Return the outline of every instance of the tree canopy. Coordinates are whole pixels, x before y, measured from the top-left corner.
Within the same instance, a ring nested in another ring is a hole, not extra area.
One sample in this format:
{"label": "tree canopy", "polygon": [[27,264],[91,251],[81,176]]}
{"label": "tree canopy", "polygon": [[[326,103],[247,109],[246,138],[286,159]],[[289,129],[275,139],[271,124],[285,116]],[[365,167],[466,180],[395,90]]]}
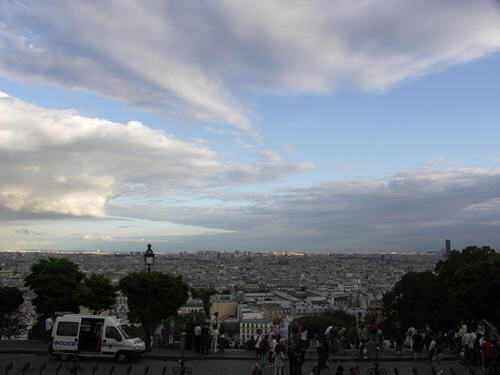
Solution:
{"label": "tree canopy", "polygon": [[[183,281],[181,276],[176,277],[159,272],[151,272],[151,321],[154,326],[168,317],[176,315],[178,308],[185,304],[188,298],[188,285]],[[148,305],[147,301],[148,279],[148,273],[144,271],[130,273],[119,281],[119,287],[120,289],[128,299],[129,314],[128,317],[131,322],[140,323],[146,326],[148,317]]]}
{"label": "tree canopy", "polygon": [[88,278],[87,278],[81,283],[76,291],[76,297],[82,306],[83,305],[93,311],[93,314],[98,314],[110,308],[115,303],[116,291],[117,288],[112,285],[110,280],[102,275],[93,274]]}
{"label": "tree canopy", "polygon": [[305,328],[314,330],[318,335],[322,336],[328,326],[336,326],[346,328],[348,332],[349,336],[353,336],[357,326],[357,322],[356,317],[341,310],[329,311],[315,315],[306,315],[294,320],[294,323],[301,325]]}
{"label": "tree canopy", "polygon": [[37,295],[33,300],[38,316],[49,316],[57,311],[79,312],[79,303],[76,297],[75,292],[80,283],[84,277],[83,273],[79,271],[78,265],[65,258],[50,258],[41,260],[37,263],[32,265],[30,274],[24,279],[26,285],[32,289]]}
{"label": "tree canopy", "polygon": [[495,297],[500,289],[500,255],[492,249],[486,246],[481,248],[473,246],[460,251],[452,251],[448,259],[438,262],[434,273],[428,272],[411,272],[407,274],[395,285],[393,289],[384,295],[384,317],[394,322],[398,322],[407,327],[411,325],[422,327],[427,323],[436,328],[445,329],[455,326],[462,320],[470,321],[476,319],[486,318],[491,321],[500,321],[500,302]]}
{"label": "tree canopy", "polygon": [[10,336],[16,334],[18,331],[19,318],[18,313],[19,308],[23,302],[23,294],[19,289],[14,287],[0,286],[0,338],[3,336]]}

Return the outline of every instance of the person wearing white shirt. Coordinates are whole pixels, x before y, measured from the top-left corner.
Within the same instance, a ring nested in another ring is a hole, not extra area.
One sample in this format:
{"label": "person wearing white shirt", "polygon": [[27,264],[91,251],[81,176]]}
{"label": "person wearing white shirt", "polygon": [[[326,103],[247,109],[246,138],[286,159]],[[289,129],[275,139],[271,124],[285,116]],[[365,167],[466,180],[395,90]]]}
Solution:
{"label": "person wearing white shirt", "polygon": [[216,353],[217,351],[217,346],[219,335],[219,330],[216,325],[213,325],[211,332],[212,341],[211,342],[211,348],[213,353]]}
{"label": "person wearing white shirt", "polygon": [[333,327],[334,326],[328,326],[326,330],[325,331],[324,335],[327,336],[329,336],[331,331],[332,331]]}
{"label": "person wearing white shirt", "polygon": [[50,341],[52,331],[54,324],[54,315],[50,315],[45,321],[45,329],[47,340]]}
{"label": "person wearing white shirt", "polygon": [[270,351],[269,360],[273,368],[274,366],[275,354],[277,343],[277,341],[274,334],[272,335],[272,339],[270,343]]}

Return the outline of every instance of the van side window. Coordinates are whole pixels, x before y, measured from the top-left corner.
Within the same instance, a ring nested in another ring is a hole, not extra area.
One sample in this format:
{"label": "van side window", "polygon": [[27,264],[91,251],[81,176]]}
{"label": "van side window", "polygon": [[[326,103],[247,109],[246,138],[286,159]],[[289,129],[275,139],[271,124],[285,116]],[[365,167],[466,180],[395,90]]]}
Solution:
{"label": "van side window", "polygon": [[58,323],[57,328],[56,335],[59,336],[77,336],[78,334],[79,323],[77,322],[64,322],[62,321]]}
{"label": "van side window", "polygon": [[118,341],[121,341],[122,339],[120,334],[116,328],[112,326],[108,326],[107,328],[106,326],[106,337],[108,338],[112,338]]}

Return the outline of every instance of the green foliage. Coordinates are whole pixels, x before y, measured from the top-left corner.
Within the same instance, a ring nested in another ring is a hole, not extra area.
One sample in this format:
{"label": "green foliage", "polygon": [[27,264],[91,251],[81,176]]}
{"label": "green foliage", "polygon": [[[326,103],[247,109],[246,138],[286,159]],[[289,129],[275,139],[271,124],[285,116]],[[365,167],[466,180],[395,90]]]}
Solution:
{"label": "green foliage", "polygon": [[175,328],[175,332],[174,339],[177,340],[180,338],[180,333],[185,331],[187,327],[191,328],[191,329],[197,325],[202,325],[206,321],[206,317],[205,313],[201,312],[192,312],[190,313],[176,316],[171,319],[174,321]]}
{"label": "green foliage", "polygon": [[469,320],[485,318],[494,322],[500,321],[500,302],[495,297],[500,289],[500,255],[487,246],[480,248],[474,246],[466,248],[460,252],[453,250],[447,260],[438,262],[434,274],[429,272],[412,272],[407,274],[395,285],[393,289],[384,295],[384,310],[385,318],[396,322],[400,322],[404,327],[415,326],[422,328],[428,322],[434,329],[445,329],[456,326],[462,320]]}
{"label": "green foliage", "polygon": [[80,303],[80,304],[92,310],[94,314],[98,314],[110,308],[115,302],[116,292],[116,288],[112,285],[110,280],[102,275],[92,274],[89,278],[85,279],[79,286],[75,296]]}
{"label": "green foliage", "polygon": [[448,292],[447,302],[452,314],[450,318],[457,322],[463,319],[467,320],[474,319],[486,318],[490,321],[496,322],[500,321],[500,302],[497,297],[500,286],[500,255],[488,247],[479,248],[475,247],[468,247],[462,251],[462,257],[457,255],[449,258],[451,265],[443,264],[439,272],[438,279],[445,287]]}
{"label": "green foliage", "polygon": [[417,326],[418,327],[424,327],[427,322],[435,327],[438,308],[440,289],[436,288],[437,284],[437,276],[430,272],[410,272],[403,276],[401,280],[397,282],[392,290],[384,295],[383,299],[384,303],[384,316],[392,321],[401,323],[403,327]]}
{"label": "green foliage", "polygon": [[[175,316],[179,307],[185,304],[188,298],[188,285],[183,281],[181,276],[177,277],[172,276],[159,272],[151,272],[151,321],[153,326],[157,325],[163,320],[171,316]],[[148,273],[144,271],[130,273],[125,277],[120,280],[119,285],[120,289],[128,299],[129,314],[128,316],[130,321],[136,323],[140,323],[144,326],[147,326],[148,312]]]}
{"label": "green foliage", "polygon": [[354,337],[357,327],[357,319],[356,317],[341,310],[334,311],[329,311],[316,315],[306,315],[293,321],[307,329],[312,329],[319,335],[323,335],[328,326],[336,326],[346,328],[349,337]]}
{"label": "green foliage", "polygon": [[210,309],[211,305],[210,300],[210,295],[214,295],[219,293],[214,289],[206,289],[202,288],[196,289],[192,288],[191,290],[191,294],[193,299],[201,299],[203,303],[204,309],[207,317],[210,317]]}
{"label": "green foliage", "polygon": [[23,302],[23,295],[20,290],[14,287],[6,287],[0,286],[0,338],[3,336],[10,336],[18,333],[19,321],[19,317],[18,310]]}
{"label": "green foliage", "polygon": [[75,296],[75,291],[85,276],[78,269],[78,265],[65,258],[50,258],[48,259],[43,259],[31,266],[31,272],[24,280],[26,285],[32,289],[38,295],[32,300],[35,306],[40,319],[49,316],[57,311],[64,311],[79,312],[79,303]]}

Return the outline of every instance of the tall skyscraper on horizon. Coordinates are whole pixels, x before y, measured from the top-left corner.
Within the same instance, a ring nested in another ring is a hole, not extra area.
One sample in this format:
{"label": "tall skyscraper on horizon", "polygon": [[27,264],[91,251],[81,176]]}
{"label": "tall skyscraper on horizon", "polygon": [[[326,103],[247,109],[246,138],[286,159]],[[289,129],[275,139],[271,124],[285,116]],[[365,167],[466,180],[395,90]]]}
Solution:
{"label": "tall skyscraper on horizon", "polygon": [[450,254],[451,250],[451,241],[450,239],[446,239],[445,242],[445,255],[447,258]]}

